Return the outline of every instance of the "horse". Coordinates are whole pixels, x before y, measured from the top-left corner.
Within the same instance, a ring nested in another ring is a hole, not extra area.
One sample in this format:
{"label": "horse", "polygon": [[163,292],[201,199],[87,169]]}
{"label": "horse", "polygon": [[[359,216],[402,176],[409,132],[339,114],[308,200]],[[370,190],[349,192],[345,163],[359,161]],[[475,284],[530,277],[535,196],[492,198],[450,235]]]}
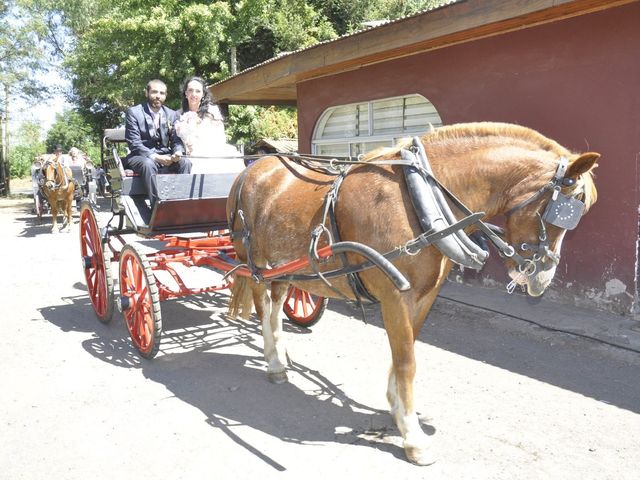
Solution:
{"label": "horse", "polygon": [[72,210],[74,199],[75,185],[71,170],[62,163],[59,157],[53,155],[45,158],[43,162],[42,170],[43,178],[42,191],[50,205],[52,217],[52,232],[56,232],[58,217],[58,209],[60,204],[62,208],[63,218],[63,224],[60,228],[61,231],[72,224]]}
{"label": "horse", "polygon": [[[308,255],[310,240],[315,228],[331,230],[326,214],[326,196],[332,192],[336,195],[334,229],[341,240],[359,242],[379,252],[388,252],[425,233],[413,205],[401,165],[393,164],[409,146],[410,140],[402,140],[396,147],[371,152],[350,168],[336,191],[335,176],[277,155],[262,158],[248,167],[231,188],[227,211],[238,259],[253,267],[256,274],[249,277],[236,275],[230,305],[231,314],[250,313],[253,303],[262,326],[264,352],[269,380],[274,383],[286,382],[287,356],[280,313],[290,279],[272,279],[270,287],[259,278],[260,269],[271,268]],[[600,155],[592,152],[574,154],[556,142],[529,128],[509,124],[482,122],[441,127],[419,138],[431,166],[433,176],[471,211],[484,213],[483,219],[506,215],[501,240],[505,246],[501,252],[510,277],[534,296],[541,295],[554,278],[566,229],[543,221],[541,213],[559,194],[583,203],[585,213],[597,198],[592,172]],[[411,288],[401,292],[380,269],[372,268],[359,272],[359,278],[368,293],[379,302],[391,352],[392,364],[388,376],[387,396],[391,414],[403,438],[403,447],[408,460],[421,466],[435,462],[428,438],[421,428],[416,412],[413,386],[416,370],[414,343],[453,262],[432,244],[408,255],[394,257],[393,264],[410,283]],[[344,276],[325,281],[316,276],[314,280],[303,281],[294,279],[293,284],[316,295],[327,297],[355,299],[356,295]],[[317,271],[324,272],[343,266],[336,257],[317,266]],[[346,253],[349,264],[356,264],[363,259],[353,253]],[[321,244],[330,244],[326,237]]]}

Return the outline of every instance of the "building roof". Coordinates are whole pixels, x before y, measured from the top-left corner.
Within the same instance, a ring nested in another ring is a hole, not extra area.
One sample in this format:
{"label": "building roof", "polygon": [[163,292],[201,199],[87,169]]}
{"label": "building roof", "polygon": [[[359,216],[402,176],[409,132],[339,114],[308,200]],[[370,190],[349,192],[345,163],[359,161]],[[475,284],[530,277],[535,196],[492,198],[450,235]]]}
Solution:
{"label": "building roof", "polygon": [[369,65],[491,36],[627,4],[639,0],[540,0],[524,2],[520,0],[448,0],[438,7],[331,40],[319,43],[307,48],[281,55],[239,73],[208,87],[217,103],[228,104],[270,104],[293,105],[297,103],[297,83],[363,67]]}

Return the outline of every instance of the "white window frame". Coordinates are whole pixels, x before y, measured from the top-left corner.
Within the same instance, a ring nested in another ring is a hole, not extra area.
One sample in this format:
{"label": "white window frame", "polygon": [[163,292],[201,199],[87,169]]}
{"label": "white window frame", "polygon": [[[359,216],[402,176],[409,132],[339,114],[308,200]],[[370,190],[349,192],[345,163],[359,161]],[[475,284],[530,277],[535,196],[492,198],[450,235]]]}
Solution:
{"label": "white window frame", "polygon": [[[432,123],[433,127],[438,127],[442,125],[442,120],[434,104],[422,95],[418,94],[409,94],[405,95],[378,99],[334,106],[325,110],[319,118],[314,128],[311,145],[313,154],[318,154],[322,145],[344,145],[349,153],[358,144],[365,144],[383,142],[390,142],[389,146],[395,145],[397,139],[404,138],[411,136],[419,136],[428,132],[429,128],[428,124],[424,125],[423,129],[407,131],[402,128],[405,123],[406,116],[403,116],[402,125],[397,131],[389,132],[382,134],[374,135],[374,104],[379,103],[386,102],[399,99],[403,100],[414,97],[419,97],[434,108],[439,121]],[[368,110],[368,133],[363,135],[359,133],[356,127],[356,136],[350,136],[323,138],[318,138],[322,133],[327,122],[335,111],[347,107],[353,107],[355,116],[355,110],[361,105],[366,105]]]}

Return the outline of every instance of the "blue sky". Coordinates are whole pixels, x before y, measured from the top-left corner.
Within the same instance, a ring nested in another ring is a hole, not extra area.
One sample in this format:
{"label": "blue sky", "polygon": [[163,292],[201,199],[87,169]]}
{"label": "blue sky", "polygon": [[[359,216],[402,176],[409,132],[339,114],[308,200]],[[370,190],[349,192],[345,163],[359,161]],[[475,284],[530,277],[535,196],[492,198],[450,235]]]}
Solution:
{"label": "blue sky", "polygon": [[10,106],[10,132],[15,133],[23,122],[28,121],[36,121],[42,125],[43,136],[54,122],[56,114],[62,113],[65,108],[71,108],[71,105],[67,104],[62,94],[58,93],[63,88],[69,88],[68,83],[61,78],[54,70],[48,74],[38,76],[38,80],[42,81],[51,93],[47,100],[41,102],[36,106],[23,100],[18,98],[14,98]]}

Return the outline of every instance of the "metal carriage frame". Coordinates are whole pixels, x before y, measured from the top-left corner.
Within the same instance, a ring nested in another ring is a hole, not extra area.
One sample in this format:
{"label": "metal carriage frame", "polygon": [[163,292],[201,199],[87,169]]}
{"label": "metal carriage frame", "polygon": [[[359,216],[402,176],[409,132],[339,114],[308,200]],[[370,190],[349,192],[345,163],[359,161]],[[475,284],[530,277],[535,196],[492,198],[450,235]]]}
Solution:
{"label": "metal carriage frame", "polygon": [[[252,274],[247,268],[238,268],[236,257],[226,219],[226,198],[237,173],[179,175],[161,174],[156,176],[159,198],[152,211],[148,204],[146,190],[141,179],[123,168],[118,147],[125,142],[123,129],[105,130],[102,146],[102,167],[107,174],[111,192],[111,217],[104,226],[100,226],[94,207],[89,201],[82,202],[80,210],[80,239],[81,259],[90,299],[95,313],[100,321],[106,323],[111,320],[116,306],[122,313],[132,341],[141,356],[151,359],[158,353],[162,336],[162,318],[160,302],[167,300],[228,289],[233,281],[226,275],[233,270],[235,274],[247,276]],[[289,320],[300,326],[309,327],[320,319],[327,305],[327,300],[291,286],[283,310]],[[187,268],[196,267],[207,268],[223,276],[210,285],[194,287],[188,286],[178,270],[178,264]],[[162,245],[153,251],[146,251],[139,242],[130,242],[124,237],[129,234],[158,242]],[[304,267],[304,260],[270,270],[272,277],[292,272]],[[112,263],[117,263],[119,292],[116,297]]]}

